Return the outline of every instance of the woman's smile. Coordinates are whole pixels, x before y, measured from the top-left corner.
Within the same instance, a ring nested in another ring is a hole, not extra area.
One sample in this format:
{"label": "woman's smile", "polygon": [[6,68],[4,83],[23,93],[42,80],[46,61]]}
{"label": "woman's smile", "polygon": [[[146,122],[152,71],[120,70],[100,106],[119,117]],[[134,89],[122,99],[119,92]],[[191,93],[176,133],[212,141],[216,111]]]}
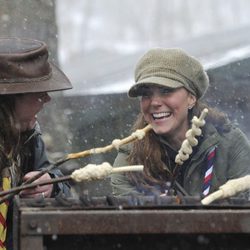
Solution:
{"label": "woman's smile", "polygon": [[140,100],[141,109],[143,114],[146,121],[153,126],[155,133],[163,135],[169,137],[184,137],[187,130],[189,126],[188,115],[188,107],[195,104],[196,98],[191,94],[184,88],[169,89],[169,88],[158,87],[154,85],[147,86],[147,91],[142,92]]}
{"label": "woman's smile", "polygon": [[171,116],[171,113],[169,112],[161,112],[159,113],[153,113],[152,116],[154,120],[162,120],[167,118]]}

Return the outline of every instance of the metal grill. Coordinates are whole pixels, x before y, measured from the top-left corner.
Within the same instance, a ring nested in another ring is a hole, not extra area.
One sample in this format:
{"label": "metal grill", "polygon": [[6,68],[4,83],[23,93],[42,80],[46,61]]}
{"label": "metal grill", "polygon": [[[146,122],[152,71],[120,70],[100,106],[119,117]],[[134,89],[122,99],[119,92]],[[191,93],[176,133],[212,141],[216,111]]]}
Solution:
{"label": "metal grill", "polygon": [[27,250],[32,249],[40,250],[49,249],[130,249],[203,249],[240,249],[249,249],[250,243],[250,202],[246,199],[234,198],[221,201],[207,207],[201,206],[199,197],[158,197],[154,196],[144,197],[127,196],[118,198],[110,196],[104,197],[90,197],[86,196],[78,199],[66,199],[62,198],[35,200],[15,198],[14,221],[15,249]]}

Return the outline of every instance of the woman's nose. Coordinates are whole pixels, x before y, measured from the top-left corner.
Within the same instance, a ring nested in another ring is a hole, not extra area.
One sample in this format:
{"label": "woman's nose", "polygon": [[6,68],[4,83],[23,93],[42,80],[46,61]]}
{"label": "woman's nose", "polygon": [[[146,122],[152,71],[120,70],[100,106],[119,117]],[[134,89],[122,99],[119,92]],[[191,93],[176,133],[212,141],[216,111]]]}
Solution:
{"label": "woman's nose", "polygon": [[41,93],[43,94],[39,96],[38,101],[44,103],[46,103],[50,101],[51,99],[50,95],[46,92],[43,92],[45,93]]}
{"label": "woman's nose", "polygon": [[49,94],[47,92],[44,98],[44,103],[46,103],[52,100],[51,99],[51,98]]}
{"label": "woman's nose", "polygon": [[162,103],[162,97],[159,93],[155,92],[154,92],[151,97],[151,104],[156,105],[158,105]]}

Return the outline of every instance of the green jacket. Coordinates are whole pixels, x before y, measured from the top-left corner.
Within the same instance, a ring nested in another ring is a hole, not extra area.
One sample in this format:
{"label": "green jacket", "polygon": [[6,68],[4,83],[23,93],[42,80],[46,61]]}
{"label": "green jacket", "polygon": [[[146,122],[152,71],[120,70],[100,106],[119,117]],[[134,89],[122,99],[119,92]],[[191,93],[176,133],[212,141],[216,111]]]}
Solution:
{"label": "green jacket", "polygon": [[[189,195],[202,195],[202,190],[204,182],[204,176],[206,165],[208,152],[216,145],[216,156],[214,164],[210,193],[216,190],[228,180],[244,176],[250,174],[250,144],[247,138],[240,129],[233,126],[232,125],[229,132],[219,133],[215,127],[207,123],[203,129],[203,138],[200,140],[196,150],[191,154],[189,162],[184,171],[183,176],[184,176],[182,186]],[[113,174],[111,177],[111,183],[113,190],[113,195],[141,194],[138,188],[132,185],[128,179],[124,174]],[[129,165],[126,159],[129,153],[131,145],[120,150],[114,162],[114,167]]]}

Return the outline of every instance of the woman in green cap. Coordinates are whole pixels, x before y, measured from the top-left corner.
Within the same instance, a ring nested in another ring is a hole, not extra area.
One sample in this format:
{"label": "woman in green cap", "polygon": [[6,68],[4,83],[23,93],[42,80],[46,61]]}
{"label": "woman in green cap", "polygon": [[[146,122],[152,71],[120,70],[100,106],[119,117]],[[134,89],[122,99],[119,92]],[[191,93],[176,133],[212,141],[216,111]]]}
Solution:
{"label": "woman in green cap", "polygon": [[[144,128],[148,123],[152,126],[152,130],[146,134],[144,138],[124,147],[120,148],[113,167],[128,165],[140,164],[144,165],[144,173],[113,174],[111,180],[114,195],[126,195],[130,194],[147,195],[166,195],[171,189],[171,194],[180,192],[184,195],[199,196],[205,196],[214,191],[228,180],[244,176],[250,174],[250,145],[246,137],[239,128],[230,123],[226,115],[208,106],[200,100],[205,93],[209,85],[209,79],[200,62],[180,49],[170,49],[156,48],[148,51],[139,61],[135,70],[135,83],[128,91],[129,98],[139,97],[141,111],[133,127],[133,131]],[[199,117],[205,107],[208,111],[201,135],[197,137],[198,144],[192,148],[188,156],[181,165],[176,163],[176,158],[183,142],[186,138],[186,132],[191,128],[191,121],[194,116]]]}
{"label": "woman in green cap", "polygon": [[[48,92],[69,89],[73,87],[67,77],[54,65],[48,61],[48,52],[46,43],[34,40],[13,38],[1,38],[0,41],[0,141],[0,187],[1,191],[9,189],[18,185],[36,175],[40,169],[45,168],[50,164],[45,152],[45,146],[41,138],[41,134],[37,120],[37,115],[42,109],[44,105],[50,101],[50,97]],[[0,203],[0,249],[13,249],[12,246],[12,200]],[[30,198],[37,198],[54,197],[60,193],[69,194],[69,186],[66,184],[61,184],[47,185],[38,187],[20,192],[21,197]],[[41,176],[38,181],[50,179],[63,174],[59,170],[55,170]],[[6,244],[6,232],[8,236]]]}

